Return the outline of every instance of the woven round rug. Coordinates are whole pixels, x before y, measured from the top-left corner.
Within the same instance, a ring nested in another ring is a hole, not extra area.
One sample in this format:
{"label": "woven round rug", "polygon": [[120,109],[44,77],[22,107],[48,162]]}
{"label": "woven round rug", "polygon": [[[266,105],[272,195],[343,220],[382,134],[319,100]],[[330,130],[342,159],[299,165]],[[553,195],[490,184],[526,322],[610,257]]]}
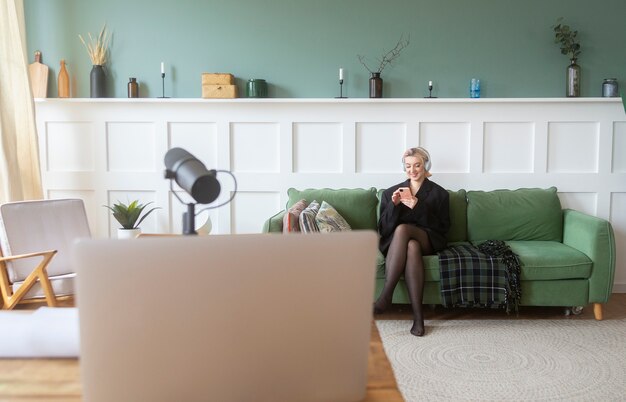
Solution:
{"label": "woven round rug", "polygon": [[411,320],[376,320],[385,351],[391,363],[400,390],[407,401],[448,400],[495,401],[511,400],[528,401],[592,401],[611,401],[626,400],[626,320],[593,321],[589,320],[426,320],[426,336],[419,338],[410,335]]}

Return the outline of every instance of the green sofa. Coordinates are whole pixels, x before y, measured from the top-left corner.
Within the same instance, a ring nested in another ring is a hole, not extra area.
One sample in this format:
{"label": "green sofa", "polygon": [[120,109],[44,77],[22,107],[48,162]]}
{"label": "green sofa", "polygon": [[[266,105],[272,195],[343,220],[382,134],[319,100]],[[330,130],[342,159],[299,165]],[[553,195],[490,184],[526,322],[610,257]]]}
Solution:
{"label": "green sofa", "polygon": [[[521,259],[521,306],[549,306],[580,307],[593,303],[595,319],[602,320],[602,303],[606,303],[612,292],[615,266],[615,241],[611,225],[608,221],[569,209],[562,210],[555,187],[547,189],[530,189],[483,191],[449,191],[451,227],[448,236],[448,243],[465,242],[479,243],[485,240],[504,240]],[[317,189],[297,190],[292,188],[287,191],[289,197],[286,210],[301,199],[325,201],[333,206],[346,220],[354,230],[377,230],[379,200],[383,190],[372,189]],[[425,280],[424,304],[441,304],[438,256],[425,256]],[[284,210],[267,219],[262,230],[266,233],[282,233]],[[379,253],[376,281],[376,297],[382,289],[384,282],[385,262],[383,256]],[[410,303],[406,288],[402,280],[394,293],[393,303]]]}

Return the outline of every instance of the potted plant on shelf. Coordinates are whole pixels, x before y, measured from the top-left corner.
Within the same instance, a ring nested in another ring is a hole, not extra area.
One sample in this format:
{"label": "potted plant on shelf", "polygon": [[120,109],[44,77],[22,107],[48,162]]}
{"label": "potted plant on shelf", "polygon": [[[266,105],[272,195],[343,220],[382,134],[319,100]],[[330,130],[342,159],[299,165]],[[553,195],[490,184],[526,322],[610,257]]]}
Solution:
{"label": "potted plant on shelf", "polygon": [[567,69],[566,96],[571,97],[576,97],[580,96],[581,71],[580,67],[577,63],[577,59],[581,52],[579,43],[577,39],[578,31],[572,30],[569,25],[562,24],[563,19],[562,17],[558,19],[553,27],[555,34],[554,42],[560,44],[561,54],[567,55],[570,60],[570,64]]}
{"label": "potted plant on shelf", "polygon": [[111,207],[106,205],[103,206],[112,211],[114,217],[122,227],[118,229],[118,238],[133,238],[138,236],[141,232],[139,226],[146,217],[155,210],[161,207],[155,207],[144,213],[144,209],[153,202],[145,204],[140,204],[138,200],[134,200],[128,204],[125,204],[119,201]]}
{"label": "potted plant on shelf", "polygon": [[403,35],[402,35],[393,49],[385,53],[379,61],[379,66],[375,69],[371,69],[365,61],[365,57],[361,55],[356,55],[359,61],[371,74],[370,80],[369,97],[372,98],[382,98],[383,79],[380,76],[384,68],[395,60],[401,54],[402,50],[408,46],[410,37],[405,40]]}

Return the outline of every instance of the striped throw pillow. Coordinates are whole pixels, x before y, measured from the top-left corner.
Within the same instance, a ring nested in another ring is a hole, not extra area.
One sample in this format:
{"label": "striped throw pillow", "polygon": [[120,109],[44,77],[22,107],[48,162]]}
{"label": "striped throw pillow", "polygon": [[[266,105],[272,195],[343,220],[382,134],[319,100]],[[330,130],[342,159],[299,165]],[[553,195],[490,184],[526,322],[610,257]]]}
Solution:
{"label": "striped throw pillow", "polygon": [[308,207],[303,210],[299,217],[299,220],[301,232],[306,233],[319,232],[319,229],[316,223],[315,217],[319,211],[320,205],[317,201],[313,200]]}

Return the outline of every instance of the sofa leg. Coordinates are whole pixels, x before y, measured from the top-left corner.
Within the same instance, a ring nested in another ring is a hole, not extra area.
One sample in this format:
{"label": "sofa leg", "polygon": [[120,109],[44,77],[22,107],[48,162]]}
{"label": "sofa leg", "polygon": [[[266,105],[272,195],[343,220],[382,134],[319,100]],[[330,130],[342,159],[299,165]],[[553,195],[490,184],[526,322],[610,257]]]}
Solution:
{"label": "sofa leg", "polygon": [[600,303],[594,303],[594,316],[596,320],[602,320],[603,318],[602,304]]}

